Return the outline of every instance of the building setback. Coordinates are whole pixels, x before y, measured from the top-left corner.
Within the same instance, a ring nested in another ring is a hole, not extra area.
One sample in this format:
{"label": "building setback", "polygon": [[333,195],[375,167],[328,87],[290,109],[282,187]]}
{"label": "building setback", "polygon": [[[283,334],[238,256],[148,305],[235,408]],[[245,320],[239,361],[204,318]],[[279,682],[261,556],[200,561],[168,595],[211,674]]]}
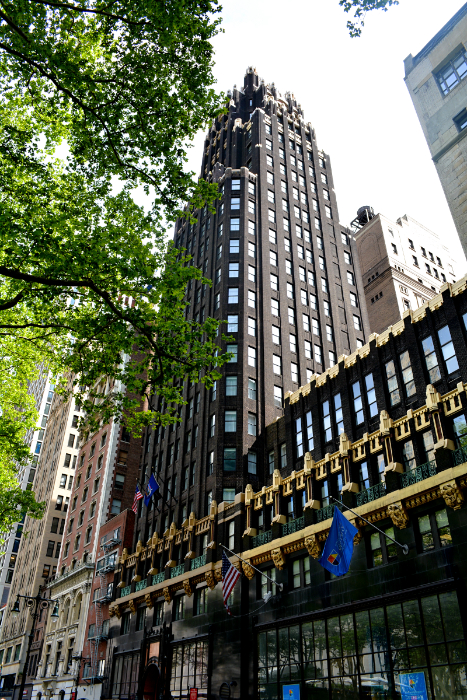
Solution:
{"label": "building setback", "polygon": [[[219,184],[221,195],[214,214],[206,208],[196,213],[196,225],[179,219],[174,236],[175,245],[192,255],[194,264],[213,280],[212,288],[197,283],[188,286],[188,318],[203,322],[208,316],[227,321],[220,329],[230,340],[218,340],[222,351],[232,352],[232,360],[222,368],[222,378],[209,393],[200,385],[186,385],[182,422],[172,428],[160,429],[146,435],[141,473],[142,484],[146,483],[151,471],[155,472],[163,494],[157,508],[144,509],[136,527],[143,542],[155,532],[162,533],[174,522],[179,527],[193,512],[197,518],[208,514],[212,503],[232,500],[250,481],[256,488],[268,482],[274,469],[264,447],[264,427],[282,415],[284,394],[297,388],[312,376],[337,363],[338,357],[367,342],[368,324],[354,240],[349,230],[340,225],[329,156],[318,149],[314,128],[304,121],[302,110],[291,93],[283,96],[276,88],[260,79],[253,67],[247,70],[243,88],[229,93],[228,113],[215,120],[206,136],[201,169],[202,176]],[[160,408],[160,398],[153,399]]]}
{"label": "building setback", "polygon": [[466,184],[467,162],[467,143],[465,139],[467,132],[467,49],[467,2],[451,19],[423,48],[416,56],[409,55],[404,61],[405,73],[405,81],[426,139],[465,253],[467,255],[467,191]]}
{"label": "building setback", "polygon": [[[400,685],[411,677],[427,689],[427,697],[460,699],[466,694],[467,624],[465,585],[467,571],[465,490],[467,483],[467,280],[466,276],[454,285],[443,285],[442,292],[379,335],[373,333],[368,343],[286,397],[284,415],[265,428],[264,443],[271,455],[284,454],[267,485],[257,491],[250,484],[231,501],[212,505],[209,515],[192,517],[137,544],[116,570],[110,625],[107,654],[113,665],[103,696],[111,698],[188,698],[191,687],[203,698],[282,698],[290,691],[303,698],[400,698]],[[332,522],[334,497],[343,502],[342,510],[357,528],[350,571],[342,578],[335,577],[317,563]],[[230,601],[233,617],[228,616],[222,604],[220,542],[241,555],[229,557],[242,574]],[[366,523],[362,517],[379,527],[382,534]],[[211,546],[203,550],[206,535]]]}
{"label": "building setback", "polygon": [[436,234],[406,215],[394,222],[381,214],[374,215],[369,207],[360,209],[361,223],[356,218],[353,222],[357,229],[355,236],[356,247],[362,274],[369,320],[371,331],[381,333],[389,325],[396,323],[407,309],[416,309],[439,292],[441,286],[447,282],[452,283],[461,276],[455,271],[458,266]]}

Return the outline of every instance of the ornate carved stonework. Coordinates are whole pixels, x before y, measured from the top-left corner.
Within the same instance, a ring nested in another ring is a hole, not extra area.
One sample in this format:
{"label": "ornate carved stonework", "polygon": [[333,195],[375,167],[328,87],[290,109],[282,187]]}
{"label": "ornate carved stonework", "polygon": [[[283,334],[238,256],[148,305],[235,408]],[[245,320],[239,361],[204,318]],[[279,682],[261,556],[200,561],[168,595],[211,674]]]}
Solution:
{"label": "ornate carved stonework", "polygon": [[216,585],[216,580],[215,582],[213,571],[208,571],[206,572],[205,573],[205,579],[209,588],[213,590]]}
{"label": "ornate carved stonework", "polygon": [[168,604],[170,604],[172,599],[171,596],[171,594],[168,586],[163,589],[163,593],[165,600]]}
{"label": "ornate carved stonework", "polygon": [[185,591],[185,594],[189,597],[191,597],[192,593],[192,591],[189,579],[185,579],[183,582],[183,587]]}
{"label": "ornate carved stonework", "polygon": [[278,549],[271,550],[271,554],[274,564],[277,569],[282,570],[286,562],[285,557],[280,548],[276,548]]}
{"label": "ornate carved stonework", "polygon": [[390,517],[394,525],[400,529],[405,529],[409,521],[409,518],[407,512],[400,501],[399,503],[390,504],[387,509]]}
{"label": "ornate carved stonework", "polygon": [[217,567],[214,571],[214,577],[217,582],[220,582],[222,579],[222,569],[221,567]]}
{"label": "ornate carved stonework", "polygon": [[443,497],[447,506],[451,507],[454,511],[460,509],[463,504],[464,500],[463,494],[454,479],[453,481],[441,485],[440,490]]}
{"label": "ornate carved stonework", "polygon": [[243,562],[242,565],[243,571],[246,577],[250,580],[252,579],[255,573],[254,569],[249,562]]}
{"label": "ornate carved stonework", "polygon": [[426,388],[426,404],[429,411],[434,411],[438,409],[438,403],[440,402],[441,398],[439,394],[436,390],[432,384],[428,384]]}
{"label": "ornate carved stonework", "polygon": [[136,606],[134,600],[131,599],[128,603],[128,604],[131,614],[136,614]]}
{"label": "ornate carved stonework", "polygon": [[117,619],[121,619],[121,611],[119,606],[118,605],[114,607],[115,617],[116,615]]}
{"label": "ornate carved stonework", "polygon": [[153,602],[150,594],[149,593],[145,595],[145,601],[148,609],[152,609],[153,607]]}
{"label": "ornate carved stonework", "polygon": [[304,541],[306,547],[308,551],[309,555],[316,559],[321,555],[321,548],[317,539],[317,535],[313,534],[306,537]]}
{"label": "ornate carved stonework", "polygon": [[353,541],[354,546],[357,546],[363,538],[363,533],[361,529],[358,529]]}

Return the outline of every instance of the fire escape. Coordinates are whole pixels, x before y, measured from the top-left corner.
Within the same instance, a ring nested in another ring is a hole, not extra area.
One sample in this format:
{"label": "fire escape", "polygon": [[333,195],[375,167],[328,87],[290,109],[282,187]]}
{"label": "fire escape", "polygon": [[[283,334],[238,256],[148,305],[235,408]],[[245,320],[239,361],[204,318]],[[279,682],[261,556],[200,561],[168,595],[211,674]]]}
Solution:
{"label": "fire escape", "polygon": [[108,581],[109,575],[115,570],[117,562],[117,552],[108,555],[109,550],[121,544],[121,539],[113,538],[102,544],[102,547],[106,553],[104,559],[104,564],[100,568],[96,575],[100,576],[100,584],[99,593],[97,597],[93,602],[95,606],[96,618],[95,636],[89,640],[91,645],[90,652],[91,656],[90,663],[90,675],[84,679],[88,684],[92,685],[104,682],[108,677],[101,673],[99,666],[99,646],[101,642],[106,642],[108,638],[108,629],[104,631],[103,626],[103,606],[111,603],[112,597],[113,581]]}

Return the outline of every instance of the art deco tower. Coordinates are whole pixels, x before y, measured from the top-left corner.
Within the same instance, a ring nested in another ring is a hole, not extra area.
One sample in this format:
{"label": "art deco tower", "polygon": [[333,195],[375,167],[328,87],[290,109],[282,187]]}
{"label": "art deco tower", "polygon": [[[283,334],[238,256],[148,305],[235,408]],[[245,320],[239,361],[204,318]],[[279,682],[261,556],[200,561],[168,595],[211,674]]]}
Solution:
{"label": "art deco tower", "polygon": [[268,455],[263,448],[264,427],[281,415],[285,392],[293,392],[313,376],[336,364],[339,355],[348,354],[367,341],[368,325],[360,275],[351,232],[340,224],[329,157],[318,149],[314,128],[303,120],[303,113],[293,94],[282,94],[259,78],[254,68],[247,69],[242,90],[235,88],[229,95],[228,113],[214,121],[205,139],[201,176],[219,183],[222,199],[217,203],[215,216],[206,209],[198,212],[196,225],[178,220],[175,233],[175,246],[187,249],[206,276],[214,281],[211,289],[194,282],[188,292],[190,317],[202,321],[209,316],[228,321],[222,330],[234,340],[221,346],[235,355],[222,371],[222,379],[210,393],[201,385],[187,385],[183,422],[174,429],[159,430],[146,438],[142,469],[148,475],[151,469],[159,476],[164,498],[161,521],[153,511],[140,523],[140,537],[163,530],[173,521],[179,526],[192,510],[198,518],[208,513],[210,501],[230,501],[251,482],[255,488],[268,482],[274,469],[284,467],[285,446]]}

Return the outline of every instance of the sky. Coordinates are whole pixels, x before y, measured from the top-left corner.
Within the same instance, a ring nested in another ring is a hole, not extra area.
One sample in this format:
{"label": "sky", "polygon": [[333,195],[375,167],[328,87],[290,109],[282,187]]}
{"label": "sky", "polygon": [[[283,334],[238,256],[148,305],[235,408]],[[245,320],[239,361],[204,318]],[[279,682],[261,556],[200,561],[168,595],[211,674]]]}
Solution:
{"label": "sky", "polygon": [[[351,39],[346,28],[347,16],[335,0],[222,0],[223,33],[214,39],[216,89],[226,91],[235,84],[240,87],[247,67],[252,65],[266,82],[273,82],[281,92],[292,91],[304,110],[305,122],[310,121],[316,131],[318,147],[330,155],[341,224],[349,225],[360,206],[367,205],[395,220],[406,213],[438,234],[460,264],[459,274],[467,274],[467,265],[447,203],[405,83],[403,60],[411,53],[415,56],[423,47],[464,4],[458,0],[400,0],[399,6],[369,13],[361,37]],[[204,131],[195,138],[189,154],[189,168],[199,175],[203,145]]]}

